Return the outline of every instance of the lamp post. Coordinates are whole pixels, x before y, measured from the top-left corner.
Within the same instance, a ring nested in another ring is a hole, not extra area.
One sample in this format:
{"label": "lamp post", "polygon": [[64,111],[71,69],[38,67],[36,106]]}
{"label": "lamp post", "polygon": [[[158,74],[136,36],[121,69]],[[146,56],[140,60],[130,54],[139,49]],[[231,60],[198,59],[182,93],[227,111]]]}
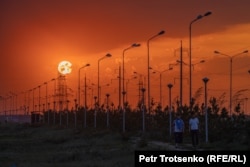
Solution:
{"label": "lamp post", "polygon": [[106,106],[107,105],[106,109],[107,107],[107,128],[109,128],[109,98],[110,94],[107,93],[106,95],[107,99],[106,98],[107,102]]}
{"label": "lamp post", "polygon": [[94,96],[95,104],[94,118],[94,128],[96,128],[97,120],[96,121],[97,111],[97,96]]}
{"label": "lamp post", "polygon": [[208,120],[207,105],[207,83],[209,80],[209,79],[205,77],[204,79],[203,77],[203,81],[205,85],[205,134],[206,140],[205,138],[207,144],[208,140]]}
{"label": "lamp post", "polygon": [[[49,112],[48,108],[47,103],[47,97],[48,91],[47,86],[48,88],[48,82],[44,82],[45,87],[46,85],[45,90],[46,94],[45,99],[45,111],[47,111],[48,113],[48,125],[49,123]],[[45,120],[45,115],[44,117],[44,122]]]}
{"label": "lamp post", "polygon": [[147,70],[148,72],[148,110],[150,114],[150,52],[149,45],[150,41],[158,36],[162,35],[166,32],[164,31],[160,31],[159,33],[151,37],[147,40],[147,46],[148,58],[147,56],[148,60]]}
{"label": "lamp post", "polygon": [[190,105],[191,107],[192,99],[192,24],[201,19],[212,14],[213,13],[209,11],[207,12],[203,15],[198,15],[197,18],[196,18],[190,22],[189,27],[189,57],[190,55],[189,64],[189,76],[190,80],[189,78],[190,84],[189,82],[190,89],[189,91],[190,95],[189,93],[190,98],[189,96],[190,100]]}
{"label": "lamp post", "polygon": [[[199,62],[191,64],[193,68],[194,71],[194,66],[202,63],[205,63],[205,60],[200,60]],[[182,62],[185,66],[186,65],[190,65],[188,64],[183,61]],[[181,62],[180,60],[176,60],[177,63],[181,63]]]}
{"label": "lamp post", "polygon": [[141,45],[139,44],[135,43],[133,44],[129,47],[123,50],[122,58],[123,64],[123,71],[122,69],[123,73],[122,79],[123,85],[123,89],[122,93],[123,97],[123,132],[125,132],[125,111],[126,113],[125,106],[125,93],[126,95],[125,86],[125,82],[124,84],[125,76],[125,71],[124,73],[125,69],[124,71],[125,68],[124,63],[124,59],[125,51],[129,50],[130,49],[135,47],[139,47]]}
{"label": "lamp post", "polygon": [[205,63],[205,60],[200,60],[199,62],[192,64],[193,68],[194,71],[194,66],[198,64]]}
{"label": "lamp post", "polygon": [[[159,88],[160,92],[159,91],[160,99],[160,103],[162,106],[162,74],[165,72],[169,71],[173,69],[173,67],[169,67],[168,69],[161,71],[154,70],[154,73],[157,73],[155,72],[159,73],[160,77],[160,86],[159,84],[160,90]],[[150,69],[152,69],[151,66]]]}
{"label": "lamp post", "polygon": [[173,86],[174,85],[170,83],[167,85],[169,89],[169,135],[171,140],[171,138],[172,130],[171,132],[172,126],[170,125],[172,125],[171,121],[172,123],[172,109],[171,94],[171,89]]}
{"label": "lamp post", "polygon": [[[81,103],[80,98],[81,91],[80,86],[80,70],[86,67],[90,66],[90,64],[88,63],[83,66],[79,68],[78,75],[78,103],[80,108],[80,101]],[[86,74],[85,76],[85,101],[84,116],[84,126],[86,129]]]}
{"label": "lamp post", "polygon": [[145,88],[141,88],[142,94],[142,104],[141,109],[142,107],[142,131],[145,132],[145,93],[146,89]]}
{"label": "lamp post", "polygon": [[4,112],[4,100],[3,96],[0,96],[0,99],[2,103],[1,106],[2,106],[1,111],[2,112]]}
{"label": "lamp post", "polygon": [[79,68],[78,73],[78,104],[80,107],[80,91],[81,93],[80,86],[80,70],[86,67],[90,66],[90,64],[85,64],[85,65]]}
{"label": "lamp post", "polygon": [[38,112],[40,115],[40,106],[41,106],[40,102],[41,98],[40,95],[41,91],[40,93],[40,88],[41,86],[39,84],[38,89],[39,93],[38,91],[39,95],[38,99],[39,97],[38,102]]}
{"label": "lamp post", "polygon": [[53,101],[53,122],[54,126],[56,122],[55,123],[56,111],[56,78],[52,78],[54,79],[51,79],[51,81],[54,81],[54,91],[53,98],[54,96]]}
{"label": "lamp post", "polygon": [[123,70],[122,68],[123,74],[122,73],[123,77],[122,75],[123,92],[122,90],[123,98],[123,107],[124,109],[125,97],[126,92],[125,87],[125,82],[124,84],[125,78],[125,69],[124,60],[125,52],[130,49],[133,48],[138,47],[141,45],[139,44],[135,43],[133,44],[129,47],[123,50],[122,58],[123,64]]}
{"label": "lamp post", "polygon": [[33,90],[33,112],[35,112],[35,90],[36,88],[31,89]]}
{"label": "lamp post", "polygon": [[99,81],[100,67],[100,61],[104,59],[113,56],[111,54],[107,53],[107,54],[99,59],[98,60],[98,83],[97,88],[98,92],[97,101],[98,105],[100,102],[100,94],[99,85],[100,85]]}
{"label": "lamp post", "polygon": [[246,50],[242,52],[234,55],[232,56],[230,56],[226,54],[222,53],[218,51],[214,51],[215,54],[217,54],[225,56],[229,58],[230,60],[230,108],[229,106],[230,110],[230,117],[232,113],[232,68],[233,58],[242,54],[247,53],[248,53],[248,50]]}

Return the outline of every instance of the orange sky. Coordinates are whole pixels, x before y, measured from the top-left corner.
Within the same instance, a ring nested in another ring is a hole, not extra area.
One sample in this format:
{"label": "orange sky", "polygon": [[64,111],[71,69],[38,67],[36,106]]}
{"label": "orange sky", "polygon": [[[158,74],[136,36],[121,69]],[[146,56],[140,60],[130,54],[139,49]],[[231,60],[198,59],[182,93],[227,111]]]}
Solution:
{"label": "orange sky", "polygon": [[[88,84],[97,84],[97,61],[107,53],[111,53],[112,57],[101,62],[101,74],[100,81],[101,85],[111,84],[110,86],[102,89],[102,100],[107,92],[111,94],[111,100],[117,103],[117,81],[111,81],[118,76],[119,63],[122,57],[122,51],[133,43],[140,43],[141,47],[125,51],[125,69],[126,79],[131,78],[134,70],[147,76],[147,52],[146,41],[161,30],[166,30],[165,34],[150,42],[150,64],[155,70],[162,71],[168,68],[168,63],[175,63],[179,58],[179,53],[174,51],[180,47],[180,43],[182,39],[184,50],[189,48],[188,28],[189,23],[199,15],[212,10],[212,15],[205,17],[192,25],[192,50],[193,64],[205,59],[206,63],[195,65],[193,73],[193,94],[199,88],[204,86],[201,79],[206,76],[210,79],[208,86],[208,95],[217,97],[226,92],[226,102],[229,98],[229,59],[224,56],[215,55],[212,51],[217,50],[229,55],[233,55],[250,49],[250,27],[249,0],[238,1],[232,0],[213,1],[209,0],[200,1],[194,0],[185,1],[175,0],[161,0],[155,1],[147,0],[127,1],[105,0],[91,0],[87,1],[75,0],[1,0],[0,5],[0,45],[0,96],[5,97],[10,91],[17,93],[36,87],[57,76],[57,66],[60,61],[67,60],[73,64],[73,69],[71,74],[67,76],[67,83],[76,96],[77,90],[77,79],[78,69],[86,63],[92,64],[82,71],[82,80],[85,73],[88,79]],[[249,53],[235,58],[233,62],[233,93],[245,89],[250,89],[250,76],[247,72],[250,68],[250,58]],[[179,66],[175,66],[173,70],[163,74],[163,105],[168,105],[168,90],[166,86],[169,82],[173,83],[173,99],[179,95]],[[151,96],[159,103],[159,74],[151,74]],[[128,81],[128,95],[131,99],[137,97],[138,93],[137,87],[138,79]],[[188,101],[189,87],[188,79],[183,79],[184,104]],[[242,92],[241,98],[250,98],[250,90]],[[185,77],[188,78],[189,67],[183,67]],[[185,62],[190,62],[185,52],[183,58]],[[198,100],[203,103],[203,95]],[[250,111],[250,99],[247,106]],[[95,89],[94,96],[97,93]]]}

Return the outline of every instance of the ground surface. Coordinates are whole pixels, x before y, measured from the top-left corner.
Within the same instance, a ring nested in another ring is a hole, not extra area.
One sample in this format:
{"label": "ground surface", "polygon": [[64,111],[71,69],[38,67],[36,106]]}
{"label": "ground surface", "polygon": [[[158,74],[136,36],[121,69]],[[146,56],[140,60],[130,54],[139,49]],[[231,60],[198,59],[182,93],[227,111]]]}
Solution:
{"label": "ground surface", "polygon": [[88,134],[71,129],[50,128],[40,127],[36,128],[14,127],[1,127],[0,140],[0,167],[61,167],[104,166],[133,166],[134,155],[132,143],[123,140],[119,134],[113,134],[109,132],[92,132]]}
{"label": "ground surface", "polygon": [[128,136],[108,130],[98,130],[94,129],[82,130],[78,130],[66,128],[41,126],[19,125],[0,125],[0,167],[84,167],[114,167],[127,167],[134,166],[134,150],[175,150],[179,151],[192,150],[191,144],[185,144],[180,148],[176,149],[173,144],[162,141],[149,140],[141,138],[140,136]]}

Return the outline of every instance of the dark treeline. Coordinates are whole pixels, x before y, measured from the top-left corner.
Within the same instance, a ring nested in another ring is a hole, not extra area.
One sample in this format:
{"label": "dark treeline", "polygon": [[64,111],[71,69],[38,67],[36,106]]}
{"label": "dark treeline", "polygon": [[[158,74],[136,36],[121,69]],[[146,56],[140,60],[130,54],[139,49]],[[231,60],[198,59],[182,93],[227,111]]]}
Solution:
{"label": "dark treeline", "polygon": [[[103,105],[92,109],[79,108],[76,110],[58,112],[54,112],[51,110],[44,113],[43,123],[53,126],[53,125],[72,128],[83,129],[87,128],[108,129],[118,132],[123,132],[123,109],[116,108],[113,106],[108,107]],[[226,108],[220,108],[217,102],[216,98],[210,98],[207,110],[208,118],[208,136],[209,142],[215,142],[222,141],[226,143],[232,143],[234,142],[249,146],[250,122],[248,116],[246,116],[242,110],[240,105],[236,106],[231,116]],[[151,114],[145,109],[145,130],[143,133],[143,107],[138,107],[133,109],[126,104],[125,125],[125,133],[134,133],[141,132],[141,134],[147,134],[152,139],[160,140],[170,142],[168,141],[173,141],[173,135],[170,136],[170,118],[169,107],[162,108],[160,105],[151,105]],[[195,104],[180,106],[177,101],[176,107],[173,107],[171,115],[172,121],[175,117],[176,113],[181,113],[181,116],[184,121],[185,125],[184,137],[189,135],[189,127],[188,122],[192,112],[197,113],[200,123],[200,138],[203,143],[205,140],[205,108],[204,104],[199,105]]]}

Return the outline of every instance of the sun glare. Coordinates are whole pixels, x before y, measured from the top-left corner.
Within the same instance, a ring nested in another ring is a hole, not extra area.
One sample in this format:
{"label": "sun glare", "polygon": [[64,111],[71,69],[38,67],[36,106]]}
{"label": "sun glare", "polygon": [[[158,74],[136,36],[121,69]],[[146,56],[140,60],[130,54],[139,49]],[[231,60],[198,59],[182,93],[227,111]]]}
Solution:
{"label": "sun glare", "polygon": [[72,69],[71,66],[73,65],[68,61],[61,61],[58,66],[58,69],[59,73],[63,74],[64,75],[71,73]]}

